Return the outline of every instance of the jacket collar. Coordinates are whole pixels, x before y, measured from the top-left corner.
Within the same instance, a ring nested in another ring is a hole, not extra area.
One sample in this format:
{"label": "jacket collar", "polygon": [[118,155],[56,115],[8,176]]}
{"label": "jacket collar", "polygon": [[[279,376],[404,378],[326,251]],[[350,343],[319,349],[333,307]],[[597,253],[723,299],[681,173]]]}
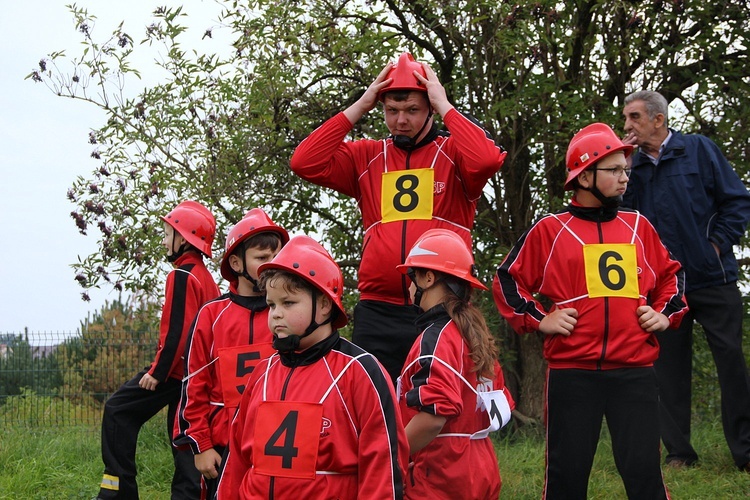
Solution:
{"label": "jacket collar", "polygon": [[568,211],[574,216],[581,219],[594,222],[607,222],[613,220],[617,215],[619,211],[619,207],[612,207],[608,208],[603,206],[597,207],[586,207],[580,204],[574,197],[568,207]]}
{"label": "jacket collar", "polygon": [[329,353],[339,341],[340,337],[338,331],[334,331],[331,335],[322,340],[316,344],[300,352],[284,353],[286,354],[279,353],[281,363],[287,367],[307,366],[312,364],[319,360]]}

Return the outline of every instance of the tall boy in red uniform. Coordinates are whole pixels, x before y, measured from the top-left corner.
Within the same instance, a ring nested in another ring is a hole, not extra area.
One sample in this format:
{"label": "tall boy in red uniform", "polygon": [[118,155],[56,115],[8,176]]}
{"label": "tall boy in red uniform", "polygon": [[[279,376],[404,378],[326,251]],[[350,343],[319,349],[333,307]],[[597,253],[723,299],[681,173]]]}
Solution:
{"label": "tall boy in red uniform", "polygon": [[[684,275],[679,263],[672,259],[650,222],[636,211],[618,209],[629,178],[626,158],[633,146],[623,144],[606,124],[596,123],[583,128],[571,140],[566,157],[568,172],[565,188],[575,193],[567,209],[541,218],[517,242],[498,269],[493,289],[498,310],[518,333],[540,331],[545,334],[544,354],[548,364],[545,411],[547,430],[547,447],[544,498],[586,499],[588,480],[604,416],[610,431],[615,462],[630,499],[668,499],[660,468],[660,437],[658,421],[658,392],[653,365],[660,349],[654,333],[678,325],[687,308],[683,298]],[[555,304],[547,311],[535,297],[538,292]]]}
{"label": "tall boy in red uniform", "polygon": [[230,291],[218,298],[205,304],[200,310],[193,325],[187,345],[185,376],[173,443],[178,447],[189,447],[194,455],[195,466],[202,475],[202,498],[214,498],[222,458],[229,439],[229,425],[236,411],[247,378],[259,361],[275,352],[272,346],[273,339],[268,326],[268,307],[264,295],[258,287],[258,267],[272,259],[289,239],[287,231],[275,224],[261,208],[253,208],[229,231],[221,264],[221,274],[230,284]]}
{"label": "tall boy in red uniform", "polygon": [[340,269],[323,247],[307,236],[298,236],[290,240],[272,262],[260,266],[261,281],[269,306],[269,324],[278,353],[260,363],[250,375],[235,419],[232,424],[229,452],[219,485],[218,499],[242,499],[295,498],[310,499],[398,499],[403,497],[403,472],[407,464],[408,446],[395,399],[394,390],[385,370],[372,355],[339,336],[337,330],[348,322],[342,303],[343,279]]}
{"label": "tall boy in red uniform", "polygon": [[[430,228],[444,228],[454,231],[470,246],[477,202],[487,182],[502,166],[506,154],[486,135],[485,130],[457,111],[447,99],[445,90],[430,67],[414,60],[410,54],[404,52],[395,65],[388,64],[358,101],[320,126],[298,146],[291,159],[291,169],[303,179],[334,190],[355,199],[361,213],[364,230],[363,252],[358,273],[360,300],[354,311],[353,341],[377,357],[395,381],[418,332],[413,323],[419,311],[411,304],[407,279],[396,270],[420,235]],[[385,122],[392,136],[382,140],[363,139],[351,141],[345,140],[354,125],[379,102],[383,103]],[[449,133],[439,132],[434,123],[434,113],[440,114]]]}
{"label": "tall boy in red uniform", "polygon": [[[211,257],[211,247],[215,232],[215,219],[206,207],[194,201],[183,201],[163,218],[165,233],[163,243],[167,250],[167,259],[176,267],[167,277],[160,327],[160,338],[155,358],[149,368],[141,372],[121,387],[106,401],[102,424],[102,454],[105,470],[98,496],[99,499],[138,499],[135,456],[138,434],[142,426],[165,406],[169,406],[167,425],[168,434],[171,440],[176,410],[179,400],[184,361],[183,357],[188,330],[198,310],[205,302],[219,296],[219,290],[212,276],[204,265],[203,256]],[[200,498],[200,475],[194,466],[191,453],[173,449],[175,468],[172,484],[172,499]]]}

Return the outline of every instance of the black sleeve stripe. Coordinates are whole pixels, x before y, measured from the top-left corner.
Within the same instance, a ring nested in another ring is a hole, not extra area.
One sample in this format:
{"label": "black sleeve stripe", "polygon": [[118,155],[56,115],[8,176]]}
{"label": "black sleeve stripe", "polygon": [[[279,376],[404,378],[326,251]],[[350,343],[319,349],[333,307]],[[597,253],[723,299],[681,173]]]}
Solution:
{"label": "black sleeve stripe", "polygon": [[153,372],[153,377],[162,382],[166,380],[173,364],[175,357],[183,354],[177,352],[184,328],[186,309],[187,286],[193,264],[181,267],[176,270],[172,293],[172,299],[170,313],[170,321],[164,345],[156,367]]}
{"label": "black sleeve stripe", "polygon": [[498,268],[497,275],[500,285],[502,294],[507,304],[518,314],[528,314],[540,322],[546,315],[537,309],[536,304],[532,301],[527,301],[518,291],[517,284],[509,272],[509,270],[518,258],[529,232],[535,227],[533,226],[523,234],[512,248],[510,252],[506,258]]}

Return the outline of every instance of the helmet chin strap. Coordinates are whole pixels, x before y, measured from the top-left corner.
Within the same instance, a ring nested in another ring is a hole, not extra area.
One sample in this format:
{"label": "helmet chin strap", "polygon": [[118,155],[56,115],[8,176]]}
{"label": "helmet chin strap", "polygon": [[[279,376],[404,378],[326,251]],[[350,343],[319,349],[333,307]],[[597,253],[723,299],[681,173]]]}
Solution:
{"label": "helmet chin strap", "polygon": [[616,208],[620,206],[623,200],[623,196],[619,195],[611,197],[606,196],[598,189],[596,179],[597,181],[597,171],[595,168],[593,171],[593,183],[591,188],[586,188],[581,186],[581,188],[592,193],[602,204],[603,207],[609,209]]}
{"label": "helmet chin strap", "polygon": [[251,277],[247,271],[245,260],[246,253],[247,249],[243,242],[242,255],[242,271],[240,272],[233,271],[236,275],[244,278],[250,282],[253,286],[253,293],[261,293],[258,282],[257,280]]}
{"label": "helmet chin strap", "polygon": [[166,257],[168,262],[173,263],[183,255],[187,249],[187,242],[183,242],[177,250],[175,250],[174,245],[174,238],[173,236],[171,247],[172,253]]}
{"label": "helmet chin strap", "polygon": [[287,335],[286,337],[280,338],[276,333],[272,334],[274,338],[272,346],[281,354],[289,354],[298,350],[302,339],[308,336],[320,327],[333,321],[334,315],[332,314],[325,320],[321,323],[317,323],[315,319],[317,311],[317,305],[318,291],[313,289],[312,294],[312,312],[311,321],[305,330],[302,335]]}
{"label": "helmet chin strap", "polygon": [[395,146],[406,151],[410,151],[416,146],[417,142],[417,138],[419,138],[425,129],[431,118],[433,114],[431,107],[430,110],[423,125],[417,133],[412,137],[404,135],[393,135],[393,142]]}

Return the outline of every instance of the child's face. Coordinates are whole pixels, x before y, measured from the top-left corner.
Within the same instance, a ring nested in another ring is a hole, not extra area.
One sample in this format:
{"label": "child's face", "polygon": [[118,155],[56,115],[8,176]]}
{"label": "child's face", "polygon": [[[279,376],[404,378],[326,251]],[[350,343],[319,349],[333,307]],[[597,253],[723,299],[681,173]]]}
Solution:
{"label": "child's face", "polygon": [[[266,299],[269,306],[268,326],[271,332],[281,338],[291,335],[302,335],[310,324],[312,319],[312,296],[307,290],[291,290],[284,286],[285,282],[283,277],[266,281]],[[316,322],[320,323],[331,314],[331,305],[319,295],[316,311]]]}
{"label": "child's face", "polygon": [[[251,277],[256,280],[258,279],[258,267],[262,264],[270,261],[277,255],[281,248],[280,244],[274,249],[263,249],[256,247],[250,247],[245,252],[245,257],[244,268]],[[236,273],[241,273],[243,269],[243,265],[240,257],[236,255],[232,255],[229,259],[230,265]]]}
{"label": "child's face", "polygon": [[164,233],[165,235],[162,241],[162,245],[166,248],[167,252],[167,256],[171,256],[185,241],[179,233],[175,231],[171,225],[164,223]]}
{"label": "child's face", "polygon": [[[629,179],[627,170],[628,166],[625,156],[622,152],[617,152],[600,160],[596,165],[596,186],[603,195],[607,197],[612,197],[621,196],[625,193]],[[592,171],[584,171],[584,178],[579,180],[584,187],[589,187],[593,181],[594,177]]]}

